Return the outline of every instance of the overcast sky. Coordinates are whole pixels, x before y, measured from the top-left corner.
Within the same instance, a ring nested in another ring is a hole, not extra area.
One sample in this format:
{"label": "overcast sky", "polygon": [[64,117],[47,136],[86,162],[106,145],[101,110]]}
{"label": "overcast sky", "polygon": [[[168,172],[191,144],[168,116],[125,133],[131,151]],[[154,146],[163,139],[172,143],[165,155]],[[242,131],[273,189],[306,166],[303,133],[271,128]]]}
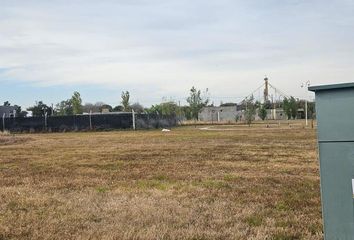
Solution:
{"label": "overcast sky", "polygon": [[0,100],[27,106],[33,104],[35,100],[42,100],[49,104],[69,98],[75,89],[81,93],[84,102],[102,101],[114,105],[119,105],[121,91],[130,90],[133,102],[138,101],[146,106],[160,102],[164,98],[184,102],[192,85],[200,89],[208,88],[213,102],[238,102],[263,83],[264,75],[268,76],[272,84],[288,94],[300,97],[310,96],[300,86],[309,79],[313,85],[354,81],[354,0],[243,0],[109,0],[0,0]]}

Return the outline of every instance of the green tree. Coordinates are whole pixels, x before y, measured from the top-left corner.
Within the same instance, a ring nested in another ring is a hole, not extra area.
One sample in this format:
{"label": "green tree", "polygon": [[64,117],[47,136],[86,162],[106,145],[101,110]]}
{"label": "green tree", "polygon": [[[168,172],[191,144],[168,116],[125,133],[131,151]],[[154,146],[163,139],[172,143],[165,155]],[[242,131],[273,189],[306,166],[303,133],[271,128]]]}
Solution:
{"label": "green tree", "polygon": [[72,99],[71,97],[71,102],[73,110],[73,114],[82,114],[83,112],[82,101],[81,96],[79,92],[75,91],[73,94]]}
{"label": "green tree", "polygon": [[171,102],[166,102],[161,104],[161,111],[162,115],[169,116],[180,116],[181,114],[181,110],[179,106],[174,102],[170,101]]}
{"label": "green tree", "polygon": [[147,111],[150,113],[157,113],[160,115],[166,116],[170,116],[174,115],[175,116],[179,116],[181,115],[181,111],[180,108],[175,102],[169,101],[170,102],[165,102],[160,104],[154,105],[149,109]]}
{"label": "green tree", "polygon": [[259,109],[258,116],[264,121],[266,119],[267,115],[267,110],[265,105],[263,103]]}
{"label": "green tree", "polygon": [[122,102],[121,100],[121,102],[123,106],[124,111],[128,111],[130,110],[129,105],[130,105],[129,100],[130,102],[130,93],[127,91],[124,92],[124,90],[121,95]]}
{"label": "green tree", "polygon": [[120,105],[117,106],[116,105],[113,109],[113,112],[120,112],[124,111],[124,107]]}
{"label": "green tree", "polygon": [[113,107],[111,105],[107,104],[103,104],[100,108],[100,112],[103,112],[104,110],[110,112],[114,111],[113,110]]}
{"label": "green tree", "polygon": [[28,111],[32,111],[32,115],[36,117],[43,117],[46,113],[49,117],[52,114],[53,110],[53,109],[45,104],[41,101],[37,101],[34,106],[27,108]]}
{"label": "green tree", "polygon": [[288,98],[284,98],[283,103],[283,109],[288,119],[291,119],[291,111],[290,100],[289,102]]}
{"label": "green tree", "polygon": [[308,102],[308,117],[312,119],[314,118],[316,110],[315,102]]}
{"label": "green tree", "polygon": [[[13,105],[14,109],[15,107],[15,113],[16,111],[15,116],[18,117],[26,117],[27,113],[26,111],[22,111],[22,110],[21,106],[17,105]],[[10,102],[9,101],[5,101],[3,105],[3,106],[7,106],[7,107],[11,106]]]}
{"label": "green tree", "polygon": [[28,113],[26,111],[22,111],[22,110],[21,106],[15,105],[14,105],[16,113],[16,117],[21,117],[19,118],[24,117],[26,117]]}
{"label": "green tree", "polygon": [[85,103],[83,106],[83,112],[88,113],[93,112],[91,113],[95,113],[102,112],[104,110],[109,110],[107,111],[112,112],[113,110],[112,106],[103,102],[96,102],[95,104],[89,103]]}
{"label": "green tree", "polygon": [[262,105],[260,101],[256,100],[255,103],[255,107],[257,108],[261,108]]}
{"label": "green tree", "polygon": [[294,118],[292,119],[296,119],[298,110],[298,104],[295,98],[294,97],[290,97],[290,99],[286,98],[284,99],[283,104],[283,109],[288,118],[289,119]]}
{"label": "green tree", "polygon": [[291,110],[291,115],[293,119],[296,119],[298,111],[298,104],[295,98],[293,97],[290,98],[290,103],[289,101]]}
{"label": "green tree", "polygon": [[144,112],[144,108],[141,104],[137,103],[135,103],[131,105],[130,108],[130,109],[134,110],[134,112],[138,113],[142,113]]}
{"label": "green tree", "polygon": [[272,109],[273,107],[273,105],[270,100],[267,100],[264,104],[264,108],[267,109]]}
{"label": "green tree", "polygon": [[155,104],[157,105],[152,105],[151,107],[146,109],[146,112],[150,114],[157,114],[161,115],[162,114],[161,105],[159,104]]}
{"label": "green tree", "polygon": [[56,105],[56,115],[62,116],[67,115],[73,115],[73,108],[71,99],[67,99],[62,101]]}
{"label": "green tree", "polygon": [[253,94],[250,98],[246,98],[244,101],[246,108],[245,113],[245,117],[246,123],[250,126],[252,122],[255,118],[256,112],[256,103],[255,105]]}
{"label": "green tree", "polygon": [[193,119],[198,120],[198,114],[201,109],[208,104],[209,100],[208,98],[204,99],[202,98],[200,89],[199,91],[193,86],[190,91],[190,95],[187,99],[188,104],[189,102],[190,111],[191,109],[191,114]]}
{"label": "green tree", "polygon": [[182,106],[181,108],[181,112],[187,120],[191,120],[193,118],[192,115],[192,114],[190,106]]}

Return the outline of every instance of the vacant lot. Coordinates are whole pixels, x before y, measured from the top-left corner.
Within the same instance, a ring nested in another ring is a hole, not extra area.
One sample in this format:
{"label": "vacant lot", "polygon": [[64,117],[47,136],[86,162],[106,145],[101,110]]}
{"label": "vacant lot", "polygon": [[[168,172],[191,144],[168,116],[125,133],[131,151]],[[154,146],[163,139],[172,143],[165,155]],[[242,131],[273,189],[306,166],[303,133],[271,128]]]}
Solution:
{"label": "vacant lot", "polygon": [[193,127],[174,128],[172,132],[150,131],[124,131],[97,133],[70,133],[0,136],[0,239],[261,239],[322,239],[320,193],[315,131],[310,129],[278,128],[267,128],[260,125],[250,128],[245,126],[225,127],[217,131],[200,130]]}

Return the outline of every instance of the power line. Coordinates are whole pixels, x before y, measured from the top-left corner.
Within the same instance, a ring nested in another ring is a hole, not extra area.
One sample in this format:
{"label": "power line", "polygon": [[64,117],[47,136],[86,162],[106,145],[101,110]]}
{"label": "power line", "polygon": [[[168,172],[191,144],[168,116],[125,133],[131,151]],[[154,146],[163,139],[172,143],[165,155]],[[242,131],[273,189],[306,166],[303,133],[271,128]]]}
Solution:
{"label": "power line", "polygon": [[249,96],[244,97],[240,103],[241,103],[248,98],[254,95],[254,93],[258,91],[262,88],[263,88],[265,84],[263,83],[262,85],[252,92],[250,93],[252,94],[247,95]]}
{"label": "power line", "polygon": [[281,94],[279,95],[282,95],[284,97],[289,98],[289,96],[279,89],[275,87],[271,84],[269,82],[269,86],[279,93]]}

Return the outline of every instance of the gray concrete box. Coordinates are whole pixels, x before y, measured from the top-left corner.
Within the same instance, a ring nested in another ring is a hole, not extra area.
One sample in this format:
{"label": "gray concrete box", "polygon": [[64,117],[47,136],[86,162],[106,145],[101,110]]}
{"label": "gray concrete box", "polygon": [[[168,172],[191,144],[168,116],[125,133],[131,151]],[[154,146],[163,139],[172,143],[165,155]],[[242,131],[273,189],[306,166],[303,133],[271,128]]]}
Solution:
{"label": "gray concrete box", "polygon": [[354,238],[354,176],[354,83],[348,83],[346,84],[341,84],[312,87],[308,89],[316,93],[316,106],[318,129],[318,136],[320,161],[321,193],[325,240],[353,240]]}

